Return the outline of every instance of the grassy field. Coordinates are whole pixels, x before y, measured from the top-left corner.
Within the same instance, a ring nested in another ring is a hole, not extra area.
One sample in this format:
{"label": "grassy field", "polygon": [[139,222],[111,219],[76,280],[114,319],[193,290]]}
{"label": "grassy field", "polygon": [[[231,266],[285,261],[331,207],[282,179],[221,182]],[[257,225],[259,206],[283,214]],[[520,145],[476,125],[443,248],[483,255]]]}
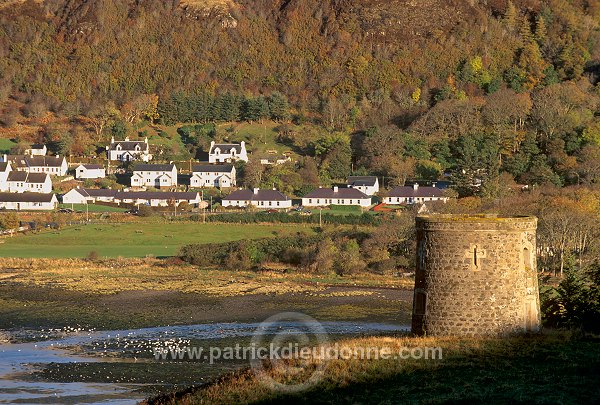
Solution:
{"label": "grassy field", "polygon": [[[5,238],[0,240],[0,257],[31,258],[83,258],[93,251],[101,257],[144,257],[149,255],[160,257],[175,255],[181,246],[192,243],[216,243],[276,236],[294,233],[299,230],[299,226],[253,225],[184,223],[125,223],[123,224],[97,225],[85,225],[70,227],[59,230]],[[310,227],[302,227],[307,232],[312,232]]]}
{"label": "grassy field", "polygon": [[[597,383],[600,369],[600,346],[597,340],[574,338],[566,333],[552,333],[548,335],[499,339],[424,338],[406,337],[374,337],[341,341],[340,345],[353,352],[357,349],[369,347],[388,348],[391,353],[400,353],[400,348],[442,348],[443,359],[400,360],[394,358],[382,360],[334,359],[329,362],[319,383],[311,389],[294,394],[278,393],[259,381],[250,370],[233,374],[195,392],[169,396],[150,402],[156,404],[199,404],[258,403],[262,404],[295,403],[330,404],[334,403],[457,404],[479,403],[546,404],[556,403],[573,404],[596,402],[600,396],[600,387]],[[267,372],[276,381],[287,384],[300,378],[296,368],[293,376],[278,367],[274,367]]]}
{"label": "grassy field", "polygon": [[11,148],[15,146],[17,144],[12,141],[8,139],[2,138],[0,138],[0,153],[4,153],[8,154]]}
{"label": "grassy field", "polygon": [[[126,208],[113,207],[93,204],[88,204],[87,208],[89,212],[98,212],[102,213],[109,212],[107,213],[114,212],[123,212],[127,210]],[[64,208],[73,209],[76,211],[86,212],[86,204],[59,204],[59,208]]]}

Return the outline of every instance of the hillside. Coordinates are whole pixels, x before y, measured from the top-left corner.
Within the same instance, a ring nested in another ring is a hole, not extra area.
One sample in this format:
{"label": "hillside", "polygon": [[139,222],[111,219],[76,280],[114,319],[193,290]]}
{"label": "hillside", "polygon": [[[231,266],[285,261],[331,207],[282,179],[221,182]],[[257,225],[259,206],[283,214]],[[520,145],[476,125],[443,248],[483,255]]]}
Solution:
{"label": "hillside", "polygon": [[[593,162],[600,153],[600,95],[597,84],[600,74],[600,1],[477,0],[187,0],[102,0],[91,2],[79,0],[4,1],[0,9],[0,136],[21,143],[40,140],[50,144],[56,153],[94,156],[110,136],[141,135],[147,125],[210,124],[275,121],[278,125],[262,143],[277,144],[279,150],[292,149],[300,156],[314,157],[322,183],[344,178],[352,170],[390,177],[395,185],[408,177],[437,178],[444,172],[482,174],[492,183],[483,194],[495,196],[503,173],[522,183],[566,185],[582,181],[596,183],[600,175]],[[459,193],[468,195],[477,191],[467,189],[474,179],[462,178]],[[215,133],[191,141],[192,154]],[[309,135],[299,130],[305,123],[312,125]]]}

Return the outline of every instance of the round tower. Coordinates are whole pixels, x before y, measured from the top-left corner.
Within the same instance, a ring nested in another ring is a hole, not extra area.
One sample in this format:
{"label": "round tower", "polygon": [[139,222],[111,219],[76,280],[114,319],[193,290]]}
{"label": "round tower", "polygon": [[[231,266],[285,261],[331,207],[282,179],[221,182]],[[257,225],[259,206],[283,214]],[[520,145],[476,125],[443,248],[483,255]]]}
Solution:
{"label": "round tower", "polygon": [[417,239],[417,260],[414,295],[412,329],[415,334],[470,336],[500,336],[538,331],[540,327],[540,310],[536,263],[536,239],[537,217],[500,217],[496,215],[433,215],[416,217]]}

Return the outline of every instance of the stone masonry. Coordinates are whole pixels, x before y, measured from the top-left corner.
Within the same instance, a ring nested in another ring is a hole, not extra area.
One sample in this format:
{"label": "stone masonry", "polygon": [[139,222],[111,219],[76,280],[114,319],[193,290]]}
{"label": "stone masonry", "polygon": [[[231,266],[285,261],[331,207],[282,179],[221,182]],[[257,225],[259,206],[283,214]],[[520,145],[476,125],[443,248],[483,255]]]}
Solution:
{"label": "stone masonry", "polygon": [[425,335],[482,336],[505,336],[539,331],[541,319],[536,264],[536,237],[537,219],[533,217],[499,217],[495,215],[434,215],[416,217],[417,239],[417,261],[414,296],[412,329],[415,334]]}

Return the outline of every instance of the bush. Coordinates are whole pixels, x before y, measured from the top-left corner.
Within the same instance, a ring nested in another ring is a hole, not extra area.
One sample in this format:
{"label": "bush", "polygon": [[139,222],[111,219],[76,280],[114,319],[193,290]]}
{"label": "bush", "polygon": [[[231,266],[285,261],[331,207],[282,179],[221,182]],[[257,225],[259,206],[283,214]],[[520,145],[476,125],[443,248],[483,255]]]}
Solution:
{"label": "bush", "polygon": [[154,212],[152,208],[150,206],[144,205],[140,205],[138,208],[137,215],[139,215],[141,217],[148,217],[152,216]]}

